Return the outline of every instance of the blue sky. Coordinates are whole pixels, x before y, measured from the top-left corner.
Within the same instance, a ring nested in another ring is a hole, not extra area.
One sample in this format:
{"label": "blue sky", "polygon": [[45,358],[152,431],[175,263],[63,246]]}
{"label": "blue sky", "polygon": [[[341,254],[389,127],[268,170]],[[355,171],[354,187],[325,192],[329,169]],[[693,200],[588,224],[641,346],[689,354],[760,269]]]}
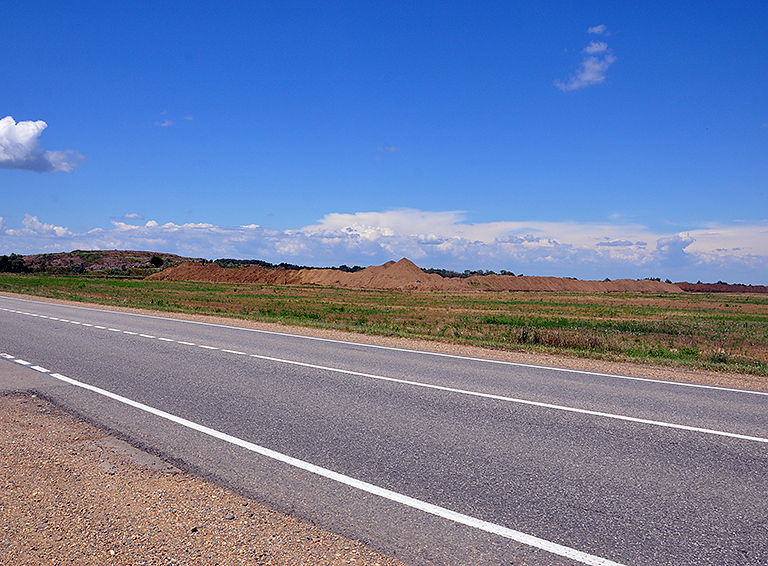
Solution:
{"label": "blue sky", "polygon": [[768,284],[768,9],[763,2],[702,2],[695,4],[592,2],[456,2],[216,3],[69,3],[5,2],[0,8],[5,43],[0,100],[0,254],[87,249],[146,249],[207,258],[236,257],[314,265],[371,265],[406,256],[423,267],[508,270],[518,273],[600,279],[653,277]]}

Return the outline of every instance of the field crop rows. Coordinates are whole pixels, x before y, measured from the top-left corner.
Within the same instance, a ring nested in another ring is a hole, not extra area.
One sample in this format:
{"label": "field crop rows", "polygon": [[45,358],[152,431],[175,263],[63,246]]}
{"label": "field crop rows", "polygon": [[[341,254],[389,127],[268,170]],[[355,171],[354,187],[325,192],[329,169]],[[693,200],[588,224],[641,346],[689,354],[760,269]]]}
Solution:
{"label": "field crop rows", "polygon": [[544,351],[604,359],[670,364],[768,375],[768,298],[764,295],[732,294],[660,294],[499,293],[495,292],[461,293],[353,290],[349,289],[216,283],[168,282],[31,275],[0,275],[0,291],[103,304],[156,310],[225,316],[296,325],[349,330],[363,333],[428,339],[512,350]]}

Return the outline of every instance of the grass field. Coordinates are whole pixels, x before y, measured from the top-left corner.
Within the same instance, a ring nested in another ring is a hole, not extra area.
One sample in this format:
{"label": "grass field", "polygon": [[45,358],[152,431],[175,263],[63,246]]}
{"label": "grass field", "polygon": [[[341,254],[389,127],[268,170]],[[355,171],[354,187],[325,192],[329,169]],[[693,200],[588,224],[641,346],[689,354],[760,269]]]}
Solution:
{"label": "grass field", "polygon": [[510,350],[546,351],[592,358],[687,366],[768,375],[768,295],[729,294],[660,294],[494,293],[462,293],[379,291],[308,287],[214,283],[176,282],[1,274],[0,291],[93,303],[165,311],[215,315],[295,325],[348,330],[362,333],[428,339]]}

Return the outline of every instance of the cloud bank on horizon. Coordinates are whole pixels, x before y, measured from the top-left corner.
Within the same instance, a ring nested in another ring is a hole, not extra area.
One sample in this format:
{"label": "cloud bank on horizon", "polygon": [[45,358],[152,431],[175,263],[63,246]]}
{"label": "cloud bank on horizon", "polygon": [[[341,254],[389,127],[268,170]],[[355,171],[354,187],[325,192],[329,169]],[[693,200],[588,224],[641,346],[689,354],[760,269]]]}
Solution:
{"label": "cloud bank on horizon", "polygon": [[10,115],[0,120],[0,168],[11,169],[20,169],[38,172],[64,172],[69,173],[84,159],[83,155],[74,150],[58,151],[45,151],[40,147],[38,138],[47,127],[47,123],[41,120],[16,122]]}
{"label": "cloud bank on horizon", "polygon": [[[719,226],[713,225],[676,233],[655,233],[641,225],[593,224],[570,222],[512,222],[468,223],[465,213],[456,211],[428,212],[410,209],[381,212],[339,213],[328,214],[315,224],[292,230],[274,230],[254,224],[236,227],[224,227],[206,223],[161,223],[151,220],[141,225],[113,219],[111,230],[97,228],[77,234],[67,228],[42,222],[36,216],[26,215],[19,228],[11,228],[0,216],[0,247],[20,253],[37,253],[83,249],[144,249],[212,259],[223,257],[248,258],[320,266],[347,264],[372,265],[406,257],[423,267],[506,270],[533,275],[573,276],[583,279],[662,277],[678,281],[714,280],[758,284],[768,284],[768,225]],[[137,219],[138,214],[125,214],[123,219]]]}

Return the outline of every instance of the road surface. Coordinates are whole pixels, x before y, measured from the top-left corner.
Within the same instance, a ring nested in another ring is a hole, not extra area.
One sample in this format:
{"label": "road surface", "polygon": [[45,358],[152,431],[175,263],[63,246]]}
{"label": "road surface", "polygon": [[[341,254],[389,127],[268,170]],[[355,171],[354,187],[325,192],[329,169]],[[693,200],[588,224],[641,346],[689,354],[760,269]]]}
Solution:
{"label": "road surface", "polygon": [[31,389],[186,468],[313,523],[357,539],[412,564],[568,564],[677,565],[768,564],[768,394],[582,372],[367,345],[150,316],[0,297],[0,363],[18,366],[18,382],[0,384],[5,389]]}

